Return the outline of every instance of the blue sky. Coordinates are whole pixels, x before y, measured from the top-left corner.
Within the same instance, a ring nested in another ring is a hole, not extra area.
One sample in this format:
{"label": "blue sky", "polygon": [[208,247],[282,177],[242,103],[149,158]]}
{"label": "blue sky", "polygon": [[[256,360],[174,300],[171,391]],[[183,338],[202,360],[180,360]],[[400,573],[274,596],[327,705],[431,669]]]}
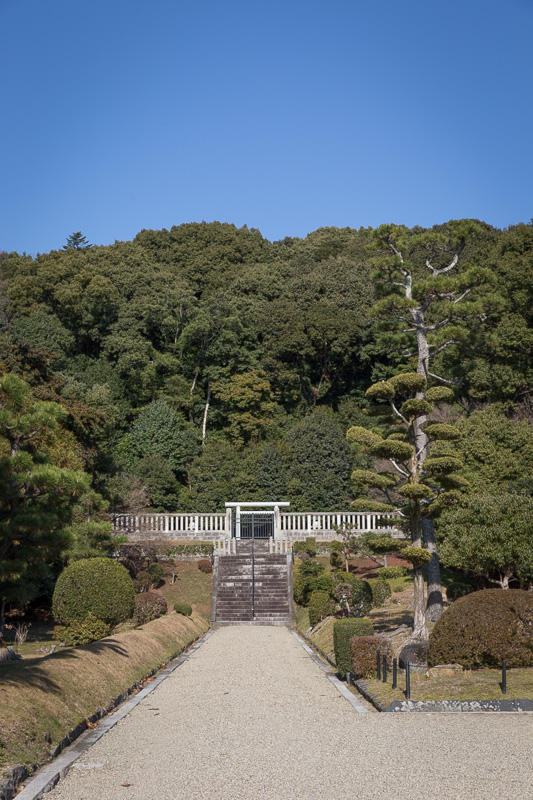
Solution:
{"label": "blue sky", "polygon": [[532,0],[450,0],[444,4],[425,0],[261,0],[209,0],[188,4],[175,0],[0,0],[0,112],[0,250],[34,253],[60,248],[69,234],[80,229],[96,245],[133,238],[141,228],[166,228],[186,222],[218,220],[257,228],[270,240],[303,235],[322,226],[376,226],[384,222],[429,226],[452,218],[475,217],[501,228],[533,217],[533,102]]}

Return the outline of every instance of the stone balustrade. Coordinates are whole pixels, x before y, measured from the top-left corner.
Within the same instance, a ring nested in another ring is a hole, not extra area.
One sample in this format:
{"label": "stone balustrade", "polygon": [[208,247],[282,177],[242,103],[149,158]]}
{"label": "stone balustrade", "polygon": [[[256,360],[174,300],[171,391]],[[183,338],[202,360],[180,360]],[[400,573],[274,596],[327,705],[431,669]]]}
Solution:
{"label": "stone balustrade", "polygon": [[[171,514],[164,513],[124,514],[115,516],[113,520],[115,535],[126,534],[130,541],[140,540],[183,541],[190,540],[215,541],[231,537],[231,518],[227,513]],[[282,512],[274,530],[274,540],[299,541],[311,536],[323,541],[332,540],[339,537],[336,528],[351,529],[356,535],[368,532],[387,533],[393,536],[401,536],[401,531],[392,525],[387,525],[387,519],[392,519],[395,515],[371,512],[321,512],[317,513],[297,512]]]}

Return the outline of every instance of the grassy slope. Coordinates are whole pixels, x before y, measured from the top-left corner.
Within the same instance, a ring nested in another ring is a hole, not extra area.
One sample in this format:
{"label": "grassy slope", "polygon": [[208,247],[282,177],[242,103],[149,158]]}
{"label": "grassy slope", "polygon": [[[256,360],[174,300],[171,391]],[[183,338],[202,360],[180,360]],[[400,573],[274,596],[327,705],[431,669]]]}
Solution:
{"label": "grassy slope", "polygon": [[[0,665],[0,767],[3,771],[15,763],[41,762],[49,756],[51,748],[71,730],[99,707],[105,707],[115,697],[177,651],[207,630],[208,624],[205,618],[195,613],[190,619],[172,612],[135,630],[119,633],[89,645],[73,648],[64,648],[46,657],[15,662]],[[44,738],[45,733],[50,733],[53,745],[47,744]]]}
{"label": "grassy slope", "polygon": [[[172,584],[167,564],[162,585],[156,591],[166,597],[170,613],[161,618],[138,628],[133,628],[131,622],[121,625],[112,636],[87,646],[72,648],[61,648],[51,655],[43,656],[38,647],[50,646],[53,623],[34,625],[26,644],[18,649],[24,657],[22,661],[0,664],[0,770],[4,772],[15,763],[38,763],[49,756],[51,749],[71,730],[99,707],[103,707],[159,664],[208,629],[213,577],[198,570],[197,562],[182,561],[178,565],[176,582]],[[175,601],[185,601],[193,606],[193,617],[186,618],[172,611]],[[43,737],[47,733],[51,734],[52,744],[48,744]]]}

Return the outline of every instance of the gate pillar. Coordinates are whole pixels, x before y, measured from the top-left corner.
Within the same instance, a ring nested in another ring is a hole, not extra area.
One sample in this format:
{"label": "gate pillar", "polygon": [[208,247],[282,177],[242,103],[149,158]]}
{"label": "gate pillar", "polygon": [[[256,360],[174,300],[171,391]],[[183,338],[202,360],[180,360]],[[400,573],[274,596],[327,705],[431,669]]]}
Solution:
{"label": "gate pillar", "polygon": [[281,538],[281,517],[280,510],[278,504],[274,508],[274,515],[273,538],[277,539]]}
{"label": "gate pillar", "polygon": [[235,538],[240,540],[241,536],[241,509],[239,505],[236,508],[235,531]]}

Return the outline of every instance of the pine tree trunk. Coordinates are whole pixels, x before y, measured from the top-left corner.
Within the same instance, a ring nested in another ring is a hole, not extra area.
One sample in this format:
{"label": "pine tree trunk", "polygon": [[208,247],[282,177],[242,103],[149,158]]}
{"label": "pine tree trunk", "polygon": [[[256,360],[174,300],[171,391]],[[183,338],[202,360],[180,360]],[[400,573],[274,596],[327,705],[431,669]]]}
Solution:
{"label": "pine tree trunk", "polygon": [[409,640],[427,640],[429,636],[426,621],[425,599],[424,586],[424,577],[422,567],[415,567],[414,572],[414,622],[413,633]]}
{"label": "pine tree trunk", "polygon": [[433,622],[437,621],[443,613],[443,598],[440,568],[437,552],[433,520],[425,519],[422,524],[424,546],[431,554],[431,559],[427,566],[427,619]]}
{"label": "pine tree trunk", "polygon": [[[427,566],[428,587],[427,598],[427,618],[435,623],[440,617],[444,611],[440,565],[438,558],[433,520],[426,519],[422,521],[423,544],[431,554],[431,559]],[[419,315],[416,321],[418,325],[417,332],[418,362],[416,371],[427,379],[428,375],[429,351],[423,313],[419,310]],[[423,468],[423,464],[429,453],[429,439],[421,427],[426,420],[426,416],[420,416],[415,423],[415,432],[418,466],[419,471]],[[424,393],[420,393],[421,398]]]}

